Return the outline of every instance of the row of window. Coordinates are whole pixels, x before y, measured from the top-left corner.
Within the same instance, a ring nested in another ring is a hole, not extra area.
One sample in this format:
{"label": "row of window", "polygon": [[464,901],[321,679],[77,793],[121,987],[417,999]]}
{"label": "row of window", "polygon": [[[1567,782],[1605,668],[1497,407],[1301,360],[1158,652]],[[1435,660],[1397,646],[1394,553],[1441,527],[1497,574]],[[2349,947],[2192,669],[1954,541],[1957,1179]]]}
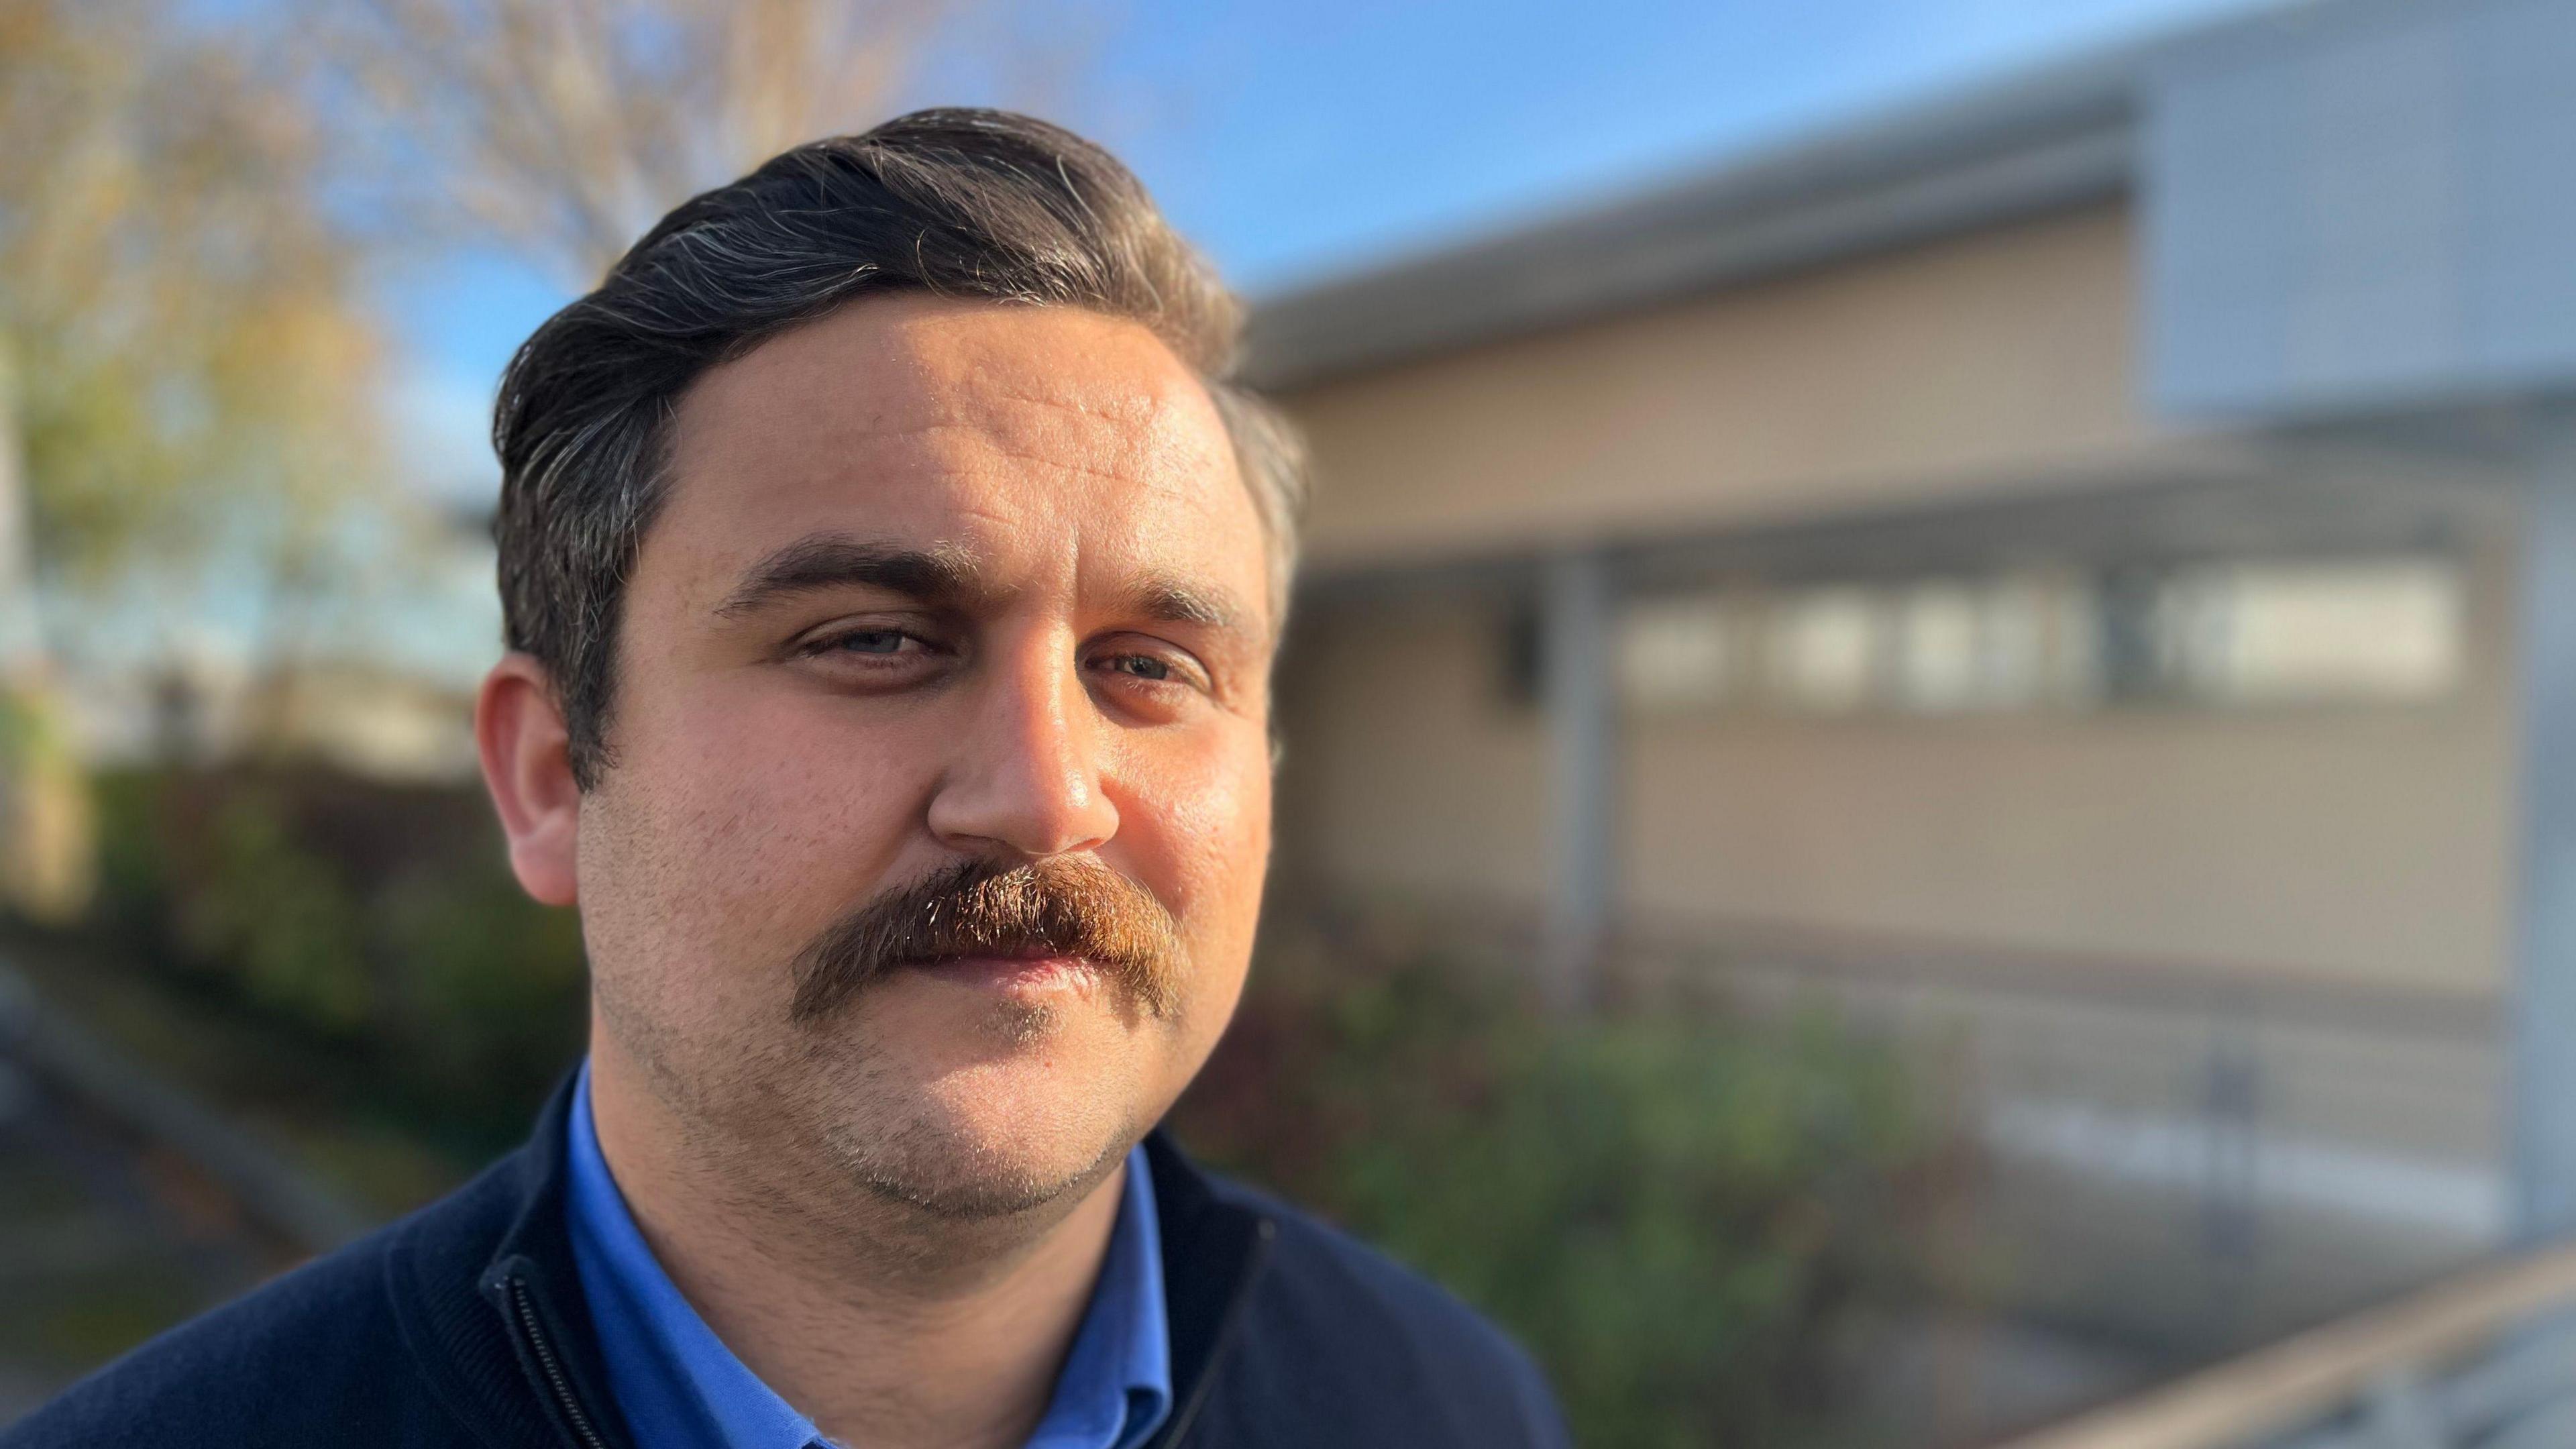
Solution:
{"label": "row of window", "polygon": [[[2020,569],[1889,582],[1733,587],[1642,595],[1625,601],[1617,619],[1617,677],[1625,705],[1648,713],[1741,707],[1824,715],[1883,712],[1935,715],[2139,703],[2251,706],[2429,701],[2450,692],[2463,666],[2463,577],[2453,558],[2422,554],[2320,559],[2219,561],[2094,569]],[[1516,687],[1534,682],[1537,661],[1526,636],[1514,648]]]}

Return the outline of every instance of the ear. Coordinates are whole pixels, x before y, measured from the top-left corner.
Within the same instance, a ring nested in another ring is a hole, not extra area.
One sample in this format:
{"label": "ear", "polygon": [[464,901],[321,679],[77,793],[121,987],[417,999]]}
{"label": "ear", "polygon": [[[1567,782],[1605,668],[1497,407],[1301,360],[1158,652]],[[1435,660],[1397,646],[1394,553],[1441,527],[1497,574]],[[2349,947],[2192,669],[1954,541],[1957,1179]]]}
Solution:
{"label": "ear", "polygon": [[546,905],[569,906],[576,902],[576,866],[580,796],[569,764],[568,733],[549,674],[534,657],[512,651],[494,666],[483,682],[476,701],[475,730],[484,777],[504,829],[514,875],[530,895]]}

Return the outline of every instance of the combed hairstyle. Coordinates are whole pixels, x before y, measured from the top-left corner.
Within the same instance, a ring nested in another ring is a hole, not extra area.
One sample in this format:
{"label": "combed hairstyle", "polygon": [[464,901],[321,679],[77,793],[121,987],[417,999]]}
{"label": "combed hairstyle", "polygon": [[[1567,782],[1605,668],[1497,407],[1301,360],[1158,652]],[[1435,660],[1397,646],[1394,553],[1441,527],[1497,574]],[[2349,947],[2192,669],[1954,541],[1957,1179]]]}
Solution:
{"label": "combed hairstyle", "polygon": [[566,722],[573,779],[587,791],[610,759],[606,740],[625,581],[667,489],[672,417],[684,392],[707,370],[863,296],[900,292],[1083,309],[1145,325],[1200,375],[1216,404],[1266,533],[1274,618],[1284,620],[1305,483],[1301,448],[1284,419],[1232,381],[1243,311],[1201,257],[1167,224],[1136,177],[1103,149],[1065,130],[1025,116],[978,108],[917,111],[863,133],[802,145],[670,212],[612,267],[597,289],[554,314],[518,350],[502,378],[493,429],[503,482],[495,527],[506,642],[547,668]]}

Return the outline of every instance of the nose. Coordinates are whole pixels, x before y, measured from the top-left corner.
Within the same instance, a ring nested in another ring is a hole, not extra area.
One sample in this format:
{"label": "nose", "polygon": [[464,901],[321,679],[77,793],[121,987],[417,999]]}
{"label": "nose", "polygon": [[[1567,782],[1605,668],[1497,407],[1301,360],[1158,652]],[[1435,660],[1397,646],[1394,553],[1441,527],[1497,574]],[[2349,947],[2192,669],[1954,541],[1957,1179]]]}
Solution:
{"label": "nose", "polygon": [[1118,830],[1119,812],[1103,789],[1099,766],[1100,722],[1070,652],[1050,640],[1032,638],[1022,645],[990,654],[969,696],[969,715],[959,722],[950,763],[930,804],[927,826],[945,844],[966,853],[1000,853],[1037,858],[1079,853],[1103,845]]}

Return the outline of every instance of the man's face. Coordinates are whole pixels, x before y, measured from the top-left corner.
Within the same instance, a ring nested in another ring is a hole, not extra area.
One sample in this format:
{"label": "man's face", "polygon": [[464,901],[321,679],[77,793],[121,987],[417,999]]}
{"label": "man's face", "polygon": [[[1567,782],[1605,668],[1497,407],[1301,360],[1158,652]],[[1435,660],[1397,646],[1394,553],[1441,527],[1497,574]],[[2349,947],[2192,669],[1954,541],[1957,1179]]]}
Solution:
{"label": "man's face", "polygon": [[[607,770],[579,805],[576,873],[602,1028],[688,1130],[945,1213],[977,1215],[1035,1206],[1094,1179],[1165,1110],[1204,1060],[1237,1001],[1250,950],[1270,833],[1267,679],[1273,636],[1264,534],[1217,411],[1191,371],[1142,327],[1080,311],[897,297],[859,302],[707,373],[682,400],[673,429],[671,488],[626,584]],[[1051,908],[1137,945],[1134,960],[1085,961],[1017,932]],[[1027,906],[960,947],[937,931],[942,912],[999,899]],[[946,942],[946,961],[883,961],[888,941]],[[997,875],[1002,885],[963,899],[948,888]]]}

